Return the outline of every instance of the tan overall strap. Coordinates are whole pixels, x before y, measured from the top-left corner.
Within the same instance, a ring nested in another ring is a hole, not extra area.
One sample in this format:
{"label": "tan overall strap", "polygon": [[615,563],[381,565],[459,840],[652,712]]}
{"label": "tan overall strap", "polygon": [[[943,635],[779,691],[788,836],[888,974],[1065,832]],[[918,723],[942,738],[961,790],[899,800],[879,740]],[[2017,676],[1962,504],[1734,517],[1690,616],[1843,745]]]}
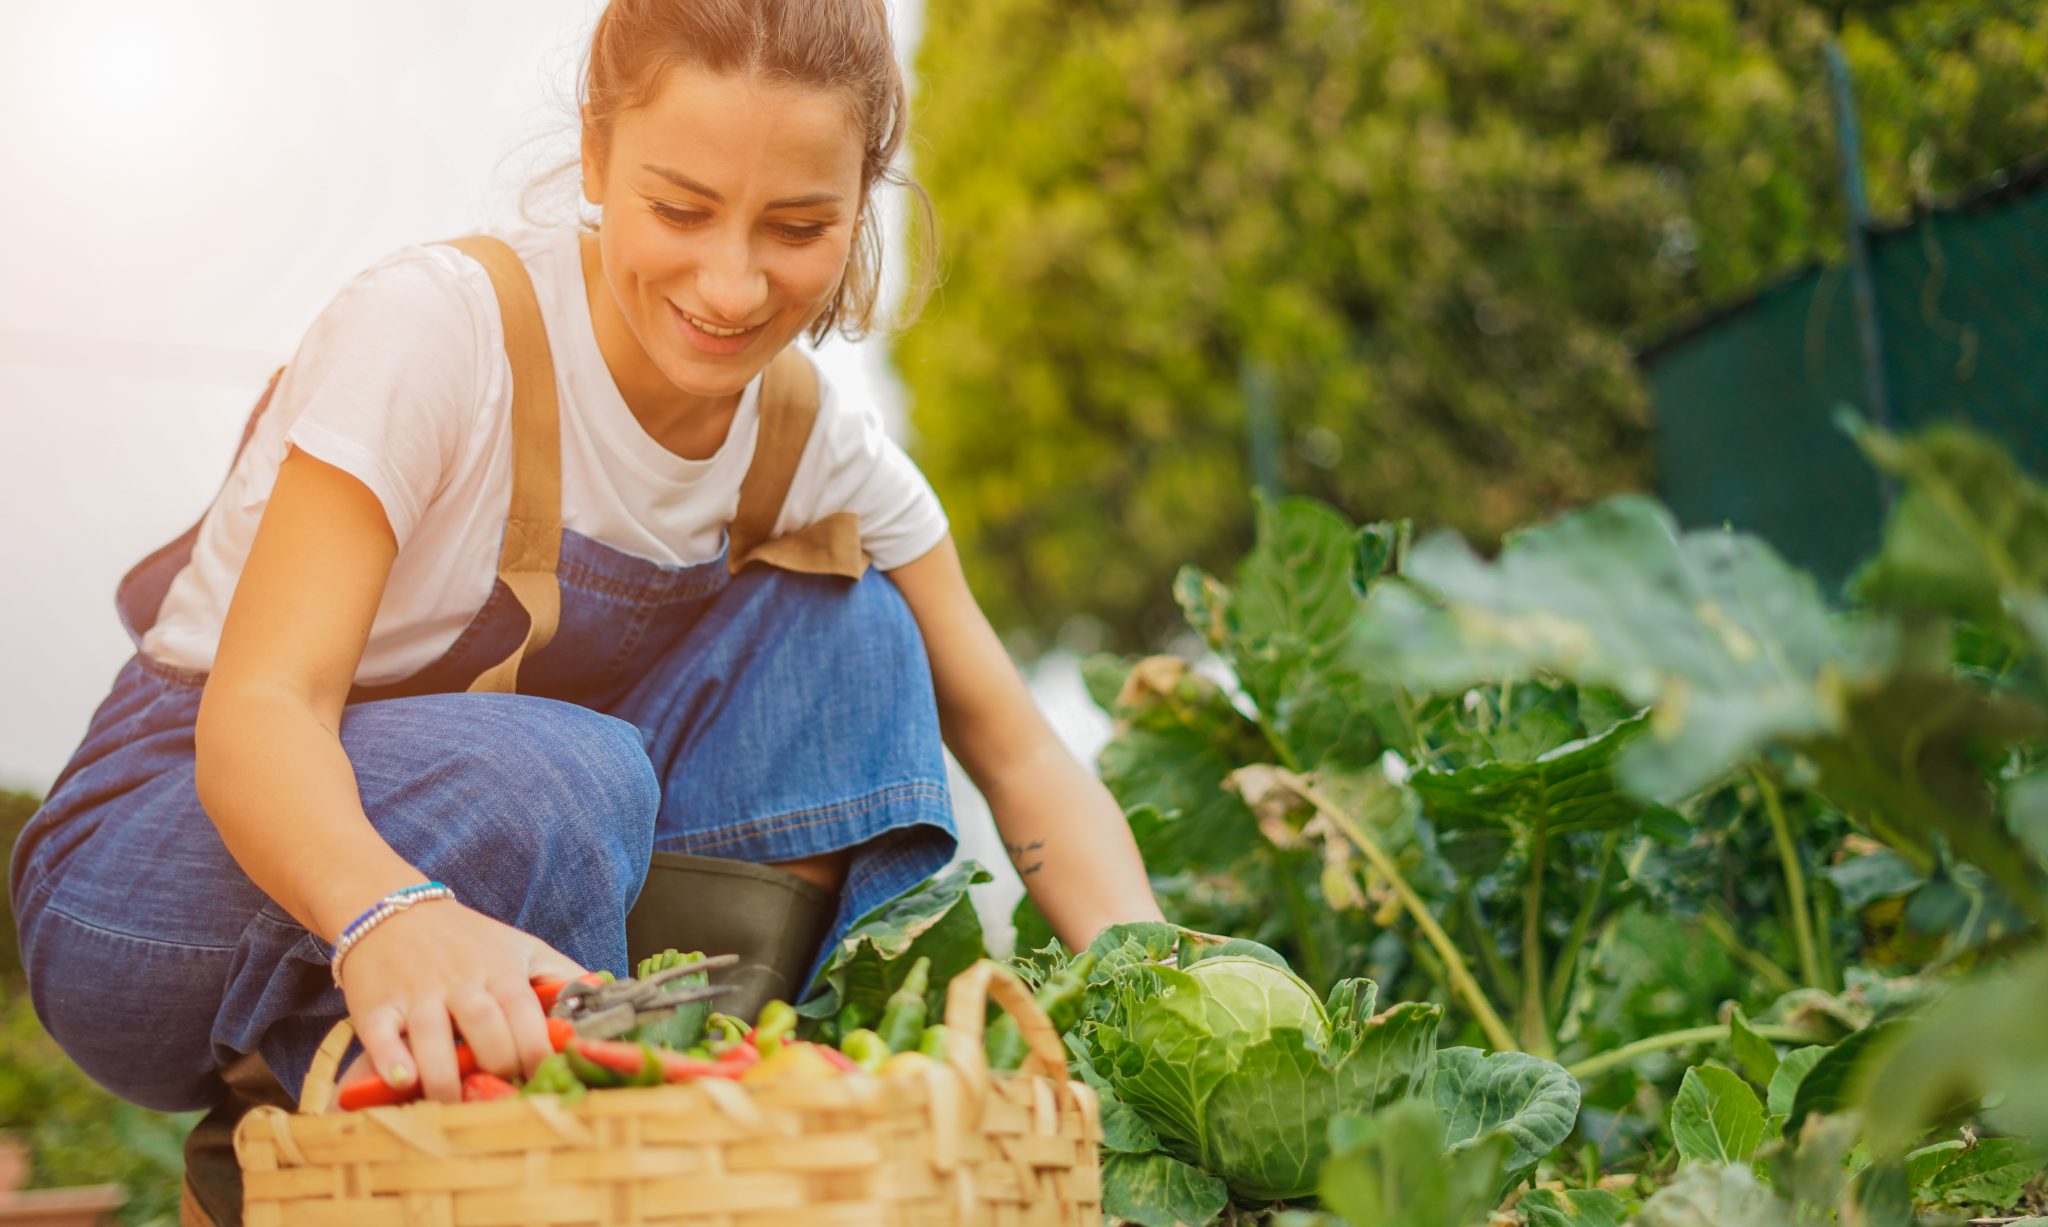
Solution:
{"label": "tan overall strap", "polygon": [[816,419],[820,396],[817,372],[805,355],[790,347],[767,367],[760,396],[760,424],[754,456],[742,485],[737,511],[729,530],[728,569],[735,574],[754,561],[792,571],[860,578],[870,561],[861,547],[857,513],[840,511],[783,537],[770,539]]}
{"label": "tan overall strap", "polygon": [[530,616],[526,639],[502,661],[488,669],[467,687],[470,692],[516,693],[521,660],[545,647],[559,626],[560,594],[557,573],[562,529],[561,512],[560,430],[555,373],[539,306],[527,271],[516,253],[501,240],[485,235],[445,241],[480,262],[489,273],[500,307],[505,348],[512,374],[512,487],[498,574]]}

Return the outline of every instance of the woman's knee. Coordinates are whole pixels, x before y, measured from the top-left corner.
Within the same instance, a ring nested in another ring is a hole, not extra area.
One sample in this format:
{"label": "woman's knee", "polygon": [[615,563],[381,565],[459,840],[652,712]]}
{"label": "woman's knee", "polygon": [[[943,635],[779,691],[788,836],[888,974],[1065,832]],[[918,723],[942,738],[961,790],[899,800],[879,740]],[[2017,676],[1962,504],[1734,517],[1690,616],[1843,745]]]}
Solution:
{"label": "woman's knee", "polygon": [[366,810],[382,831],[402,839],[464,837],[498,841],[501,848],[543,858],[600,843],[632,846],[650,842],[660,789],[639,730],[628,722],[573,704],[527,695],[429,695],[360,706],[343,719],[342,740],[355,769]]}
{"label": "woman's knee", "polygon": [[778,639],[791,638],[812,655],[827,653],[842,659],[857,660],[878,669],[903,668],[915,675],[928,667],[922,631],[900,590],[887,574],[871,567],[857,581],[849,582],[840,577],[808,575],[771,568],[753,568],[741,576],[757,587],[753,598],[779,625]]}

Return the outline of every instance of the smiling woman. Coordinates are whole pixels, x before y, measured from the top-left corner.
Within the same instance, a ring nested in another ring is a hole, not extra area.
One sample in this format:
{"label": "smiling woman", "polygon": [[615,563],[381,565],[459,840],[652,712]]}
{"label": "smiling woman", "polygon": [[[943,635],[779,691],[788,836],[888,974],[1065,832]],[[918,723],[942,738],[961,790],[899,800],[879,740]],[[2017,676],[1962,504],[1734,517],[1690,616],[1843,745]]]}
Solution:
{"label": "smiling woman", "polygon": [[[610,969],[666,944],[739,953],[747,999],[799,995],[826,951],[856,918],[944,865],[956,846],[942,747],[949,744],[987,798],[1006,844],[1031,849],[1031,893],[1060,936],[1078,948],[1111,923],[1160,918],[1127,826],[1111,797],[1051,733],[966,586],[936,494],[867,406],[821,378],[793,342],[872,326],[881,268],[875,196],[902,144],[905,94],[880,0],[615,0],[597,21],[582,105],[581,192],[600,217],[399,248],[360,274],[321,313],[258,406],[226,483],[202,522],[130,572],[118,601],[137,651],[14,851],[12,893],[37,1014],[82,1069],[127,1098],[160,1109],[207,1107],[214,1142],[251,1099],[290,1098],[320,1038],[345,1015],[364,1044],[357,1070],[446,1101],[459,1095],[457,1036],[485,1071],[528,1075],[549,1050],[531,978]],[[154,1006],[148,1051],[81,986],[117,981]],[[237,1201],[193,1161],[198,1213],[230,1219]],[[769,913],[719,905],[747,880],[780,901]],[[721,914],[771,916],[759,933],[705,928]]]}

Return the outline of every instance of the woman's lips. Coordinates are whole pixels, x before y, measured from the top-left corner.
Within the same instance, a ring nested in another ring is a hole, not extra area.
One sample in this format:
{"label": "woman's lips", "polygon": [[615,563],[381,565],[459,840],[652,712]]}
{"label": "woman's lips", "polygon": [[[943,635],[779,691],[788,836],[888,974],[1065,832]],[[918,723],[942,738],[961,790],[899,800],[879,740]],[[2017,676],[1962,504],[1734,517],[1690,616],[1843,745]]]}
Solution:
{"label": "woman's lips", "polygon": [[684,340],[693,348],[706,354],[727,356],[738,353],[748,347],[763,326],[757,325],[739,334],[724,336],[713,334],[695,324],[673,303],[669,303],[670,309]]}

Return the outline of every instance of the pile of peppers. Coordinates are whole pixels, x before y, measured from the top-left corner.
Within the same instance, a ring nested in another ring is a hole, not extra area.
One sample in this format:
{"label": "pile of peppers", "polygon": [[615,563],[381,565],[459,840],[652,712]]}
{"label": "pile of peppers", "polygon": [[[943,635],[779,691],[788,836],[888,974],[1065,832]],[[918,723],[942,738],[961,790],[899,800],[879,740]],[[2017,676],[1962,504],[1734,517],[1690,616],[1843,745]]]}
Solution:
{"label": "pile of peppers", "polygon": [[[550,1038],[555,1050],[521,1086],[474,1067],[462,1069],[464,1102],[484,1101],[520,1094],[555,1094],[572,1101],[593,1089],[660,1085],[710,1078],[759,1083],[776,1079],[823,1080],[858,1071],[885,1076],[914,1073],[945,1057],[948,1029],[943,1023],[927,1024],[930,959],[919,958],[871,1028],[851,1013],[840,1016],[838,1045],[801,1040],[795,1036],[799,1017],[792,1004],[778,1000],[766,1003],[752,1027],[730,1016],[708,1011],[693,1018],[685,1013],[637,1029],[618,1040],[577,1036],[563,1020],[550,1020]],[[1057,1025],[1070,1024],[1078,1012],[1093,958],[1084,956],[1047,981],[1034,997]],[[993,1070],[1014,1070],[1028,1051],[1014,1020],[1006,1013],[987,1029],[983,1048]],[[670,950],[642,961],[635,973],[640,979],[703,956]],[[340,1106],[354,1108],[397,1102],[383,1097],[352,1102],[345,1093]]]}

